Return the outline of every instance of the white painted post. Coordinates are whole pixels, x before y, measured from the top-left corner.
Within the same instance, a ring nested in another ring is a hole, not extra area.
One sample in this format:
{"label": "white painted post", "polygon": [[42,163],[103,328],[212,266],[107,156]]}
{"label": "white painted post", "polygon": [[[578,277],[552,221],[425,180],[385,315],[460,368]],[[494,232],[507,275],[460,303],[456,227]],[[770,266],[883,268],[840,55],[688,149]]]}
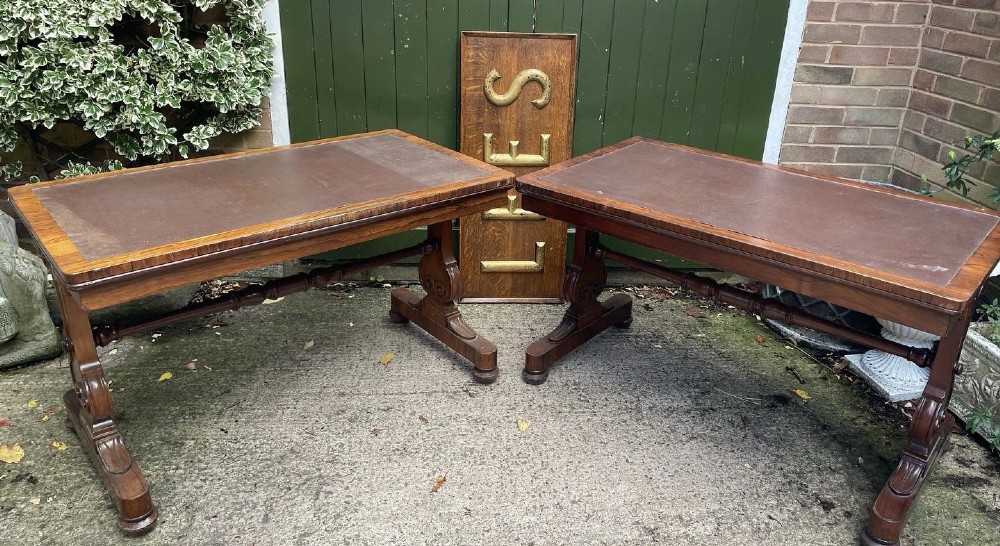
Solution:
{"label": "white painted post", "polygon": [[807,7],[809,0],[791,0],[779,65],[762,160],[766,163],[777,164],[779,156],[787,114],[794,74],[805,25]]}
{"label": "white painted post", "polygon": [[274,75],[271,80],[270,99],[270,109],[273,146],[290,144],[290,134],[285,79],[283,61],[283,53],[278,0],[268,0],[262,11],[262,16],[267,30],[274,42],[273,59]]}

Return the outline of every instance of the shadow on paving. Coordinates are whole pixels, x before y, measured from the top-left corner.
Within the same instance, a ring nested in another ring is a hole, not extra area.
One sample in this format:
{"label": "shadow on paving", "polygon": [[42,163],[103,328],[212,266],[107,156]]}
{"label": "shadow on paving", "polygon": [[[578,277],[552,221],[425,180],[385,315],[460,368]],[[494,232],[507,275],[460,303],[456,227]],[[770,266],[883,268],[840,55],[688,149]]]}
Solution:
{"label": "shadow on paving", "polygon": [[[520,378],[524,347],[556,325],[564,308],[558,305],[461,305],[469,324],[500,347],[500,380],[486,387],[472,381],[472,366],[414,326],[388,321],[389,289],[364,288],[337,295],[316,291],[130,338],[101,350],[124,440],[147,476],[161,517],[157,529],[145,537],[127,540],[118,534],[113,506],[74,435],[65,428],[60,396],[69,386],[67,363],[57,360],[0,374],[0,443],[20,443],[26,454],[19,463],[0,466],[0,543],[9,544],[773,544],[856,544],[872,501],[896,462],[905,440],[905,421],[894,407],[873,401],[858,387],[793,348],[742,312],[682,297],[642,299],[630,329],[611,329],[561,360],[541,387],[526,386]],[[914,507],[903,545],[1000,543],[1000,494],[997,458],[963,435],[956,434]],[[793,388],[808,392],[808,402],[792,394]]]}

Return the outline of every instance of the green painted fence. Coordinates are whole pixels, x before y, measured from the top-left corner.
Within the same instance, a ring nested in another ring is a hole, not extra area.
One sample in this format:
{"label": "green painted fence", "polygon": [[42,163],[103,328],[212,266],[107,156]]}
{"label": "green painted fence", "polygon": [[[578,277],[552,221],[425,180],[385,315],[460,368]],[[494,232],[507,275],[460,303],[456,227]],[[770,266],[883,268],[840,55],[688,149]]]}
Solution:
{"label": "green painted fence", "polygon": [[280,0],[280,9],[291,138],[296,141],[395,127],[455,149],[458,142],[458,45],[460,30],[576,33],[579,47],[574,156],[637,134],[758,159],[763,149],[789,0]]}

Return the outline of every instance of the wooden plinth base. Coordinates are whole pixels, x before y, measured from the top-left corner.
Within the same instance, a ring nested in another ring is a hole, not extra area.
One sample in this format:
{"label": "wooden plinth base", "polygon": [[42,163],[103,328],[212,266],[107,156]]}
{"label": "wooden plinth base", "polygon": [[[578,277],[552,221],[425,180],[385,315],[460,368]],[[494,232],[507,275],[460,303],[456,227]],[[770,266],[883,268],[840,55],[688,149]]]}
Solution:
{"label": "wooden plinth base", "polygon": [[[927,459],[905,451],[897,467],[884,486],[872,508],[868,524],[862,536],[862,545],[867,546],[899,546],[899,539],[908,517],[910,508],[922,487],[924,481],[940,455],[950,448],[949,436],[955,424],[955,417],[949,412],[944,412],[934,433],[937,437]],[[879,536],[888,537],[888,540],[878,538]]]}
{"label": "wooden plinth base", "polygon": [[543,383],[547,378],[549,366],[559,359],[612,325],[626,327],[631,323],[632,299],[624,294],[618,294],[601,303],[602,311],[600,316],[585,324],[567,313],[560,325],[547,336],[532,343],[526,350],[525,367],[521,375],[526,383],[536,385]]}
{"label": "wooden plinth base", "polygon": [[[157,510],[151,499],[148,483],[143,474],[126,449],[114,423],[108,422],[102,427],[89,427],[76,391],[68,390],[63,397],[67,410],[68,424],[77,435],[116,505],[119,515],[118,526],[122,533],[129,536],[140,536],[152,531],[156,526],[158,515]],[[93,429],[103,429],[98,438],[94,436]]]}
{"label": "wooden plinth base", "polygon": [[411,321],[415,324],[474,364],[474,377],[477,382],[487,384],[494,382],[498,376],[496,345],[480,336],[465,323],[458,311],[444,310],[434,304],[434,300],[426,298],[421,299],[407,288],[397,288],[392,291],[390,315],[395,322]]}

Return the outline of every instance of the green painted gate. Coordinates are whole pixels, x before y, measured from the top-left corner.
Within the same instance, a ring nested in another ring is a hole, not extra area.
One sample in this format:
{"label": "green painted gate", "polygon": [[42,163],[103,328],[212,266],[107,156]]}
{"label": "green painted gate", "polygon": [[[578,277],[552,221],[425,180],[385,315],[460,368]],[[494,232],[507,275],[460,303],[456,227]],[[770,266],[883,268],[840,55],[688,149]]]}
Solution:
{"label": "green painted gate", "polygon": [[636,134],[757,159],[763,151],[789,0],[279,0],[291,140],[295,142],[395,127],[454,149],[458,139],[458,47],[460,30],[578,33],[579,37],[577,97],[573,153],[577,156]]}
{"label": "green painted gate", "polygon": [[291,137],[295,141],[395,127],[455,149],[458,129],[458,39],[460,30],[563,32],[579,34],[579,59],[574,150],[576,156],[636,134],[754,158],[761,158],[789,2],[788,0],[281,0],[280,8]]}

